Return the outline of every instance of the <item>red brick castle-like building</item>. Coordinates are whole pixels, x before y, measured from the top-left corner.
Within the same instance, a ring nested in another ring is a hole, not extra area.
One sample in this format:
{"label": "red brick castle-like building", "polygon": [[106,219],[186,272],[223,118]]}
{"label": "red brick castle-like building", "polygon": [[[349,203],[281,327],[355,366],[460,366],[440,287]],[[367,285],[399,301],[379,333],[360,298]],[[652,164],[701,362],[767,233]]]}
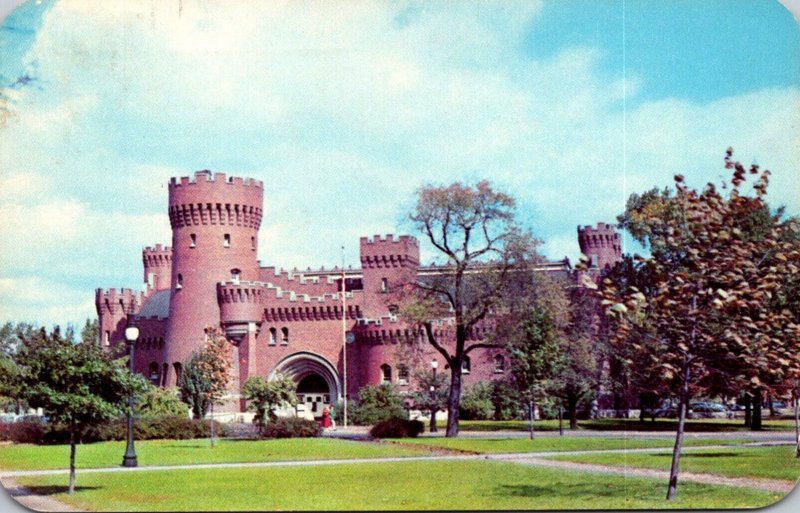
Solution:
{"label": "red brick castle-like building", "polygon": [[[299,398],[318,417],[322,403],[339,403],[347,383],[347,397],[356,397],[361,386],[390,381],[402,390],[410,387],[408,363],[399,358],[398,346],[417,336],[388,303],[386,290],[410,275],[421,278],[444,271],[442,267],[421,267],[418,242],[412,236],[360,238],[360,268],[291,271],[261,266],[257,259],[258,231],[262,221],[263,183],[201,170],[194,177],[170,179],[168,211],[172,232],[172,245],[148,247],[143,250],[144,290],[138,293],[128,289],[96,290],[96,304],[102,345],[110,349],[124,342],[124,328],[131,322],[141,329],[135,355],[135,369],[160,386],[176,385],[182,366],[203,343],[205,326],[222,326],[234,352],[235,391],[250,376],[270,377],[279,371],[297,381]],[[593,270],[599,270],[621,259],[620,237],[611,224],[577,228],[581,252],[588,256]],[[466,383],[494,379],[506,372],[506,356],[498,349],[475,349],[463,369]],[[542,264],[541,272],[556,273],[571,281],[578,279],[567,258]],[[444,369],[441,356],[431,350],[425,361],[438,360]],[[442,319],[435,328],[447,331],[450,320]],[[243,401],[229,403],[243,409]]]}

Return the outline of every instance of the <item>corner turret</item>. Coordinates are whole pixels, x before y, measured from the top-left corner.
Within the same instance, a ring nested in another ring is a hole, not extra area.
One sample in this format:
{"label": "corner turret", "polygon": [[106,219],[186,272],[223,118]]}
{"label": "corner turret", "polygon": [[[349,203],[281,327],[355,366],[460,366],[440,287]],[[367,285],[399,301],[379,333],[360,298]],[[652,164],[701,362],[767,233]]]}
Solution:
{"label": "corner turret", "polygon": [[588,257],[589,270],[603,270],[612,267],[621,260],[622,256],[621,249],[621,238],[614,225],[600,222],[595,229],[591,226],[577,227],[579,245],[582,253]]}

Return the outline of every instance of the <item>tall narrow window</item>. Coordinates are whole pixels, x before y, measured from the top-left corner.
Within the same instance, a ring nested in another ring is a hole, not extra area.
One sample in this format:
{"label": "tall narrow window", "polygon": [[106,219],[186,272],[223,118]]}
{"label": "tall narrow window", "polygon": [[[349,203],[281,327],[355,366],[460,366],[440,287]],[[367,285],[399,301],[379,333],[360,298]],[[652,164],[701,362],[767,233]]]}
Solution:
{"label": "tall narrow window", "polygon": [[254,252],[256,249],[256,239],[255,237],[251,237],[251,248]]}
{"label": "tall narrow window", "polygon": [[276,345],[277,337],[277,330],[273,327],[269,329],[269,345]]}
{"label": "tall narrow window", "polygon": [[231,270],[231,281],[234,285],[238,285],[240,282],[240,275],[241,271],[239,269],[235,268]]}
{"label": "tall narrow window", "polygon": [[282,338],[281,342],[283,345],[287,345],[289,341],[289,330],[286,326],[281,329]]}
{"label": "tall narrow window", "polygon": [[223,245],[225,247],[230,247],[231,245],[231,239],[230,234],[224,234],[224,238]]}
{"label": "tall narrow window", "polygon": [[386,278],[382,278],[381,281],[380,290],[383,294],[384,293],[388,292],[388,279]]}
{"label": "tall narrow window", "polygon": [[179,273],[177,276],[176,287],[175,287],[177,291],[183,287],[183,279],[182,274]]}
{"label": "tall narrow window", "polygon": [[381,367],[381,382],[384,383],[391,383],[392,377],[391,367],[387,364],[383,364]]}
{"label": "tall narrow window", "polygon": [[461,368],[462,374],[470,373],[471,367],[471,362],[469,357],[468,356],[464,356],[462,360],[462,364]]}
{"label": "tall narrow window", "polygon": [[398,368],[398,384],[403,385],[408,384],[409,375],[408,368],[404,365],[399,365]]}
{"label": "tall narrow window", "polygon": [[190,248],[195,248],[196,246],[196,234],[190,234]]}
{"label": "tall narrow window", "polygon": [[108,346],[110,345],[110,331],[106,330],[104,333],[103,340],[103,345],[107,347]]}

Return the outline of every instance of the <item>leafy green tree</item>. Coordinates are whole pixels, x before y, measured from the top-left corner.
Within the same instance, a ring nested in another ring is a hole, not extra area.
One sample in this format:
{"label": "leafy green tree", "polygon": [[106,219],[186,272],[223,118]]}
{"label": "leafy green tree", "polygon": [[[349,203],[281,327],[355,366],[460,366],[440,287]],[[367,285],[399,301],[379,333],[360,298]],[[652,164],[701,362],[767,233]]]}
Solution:
{"label": "leafy green tree", "polygon": [[530,438],[534,438],[535,403],[545,397],[565,365],[562,349],[562,341],[548,312],[540,307],[533,307],[526,316],[519,319],[519,324],[513,328],[508,335],[507,350],[510,361],[510,367],[514,385],[519,390],[521,399],[527,403],[529,416]]}
{"label": "leafy green tree", "polygon": [[412,399],[416,408],[430,413],[430,418],[429,431],[434,432],[437,430],[436,425],[436,412],[446,407],[447,402],[447,398],[449,394],[446,375],[442,373],[433,373],[432,370],[426,370],[418,369],[413,375],[415,387],[411,394]]}
{"label": "leafy green tree", "polygon": [[100,422],[120,416],[125,412],[127,396],[145,385],[142,376],[130,374],[124,359],[112,360],[104,354],[97,344],[74,344],[61,334],[57,326],[51,333],[41,330],[25,341],[18,355],[18,362],[21,368],[21,377],[27,401],[33,408],[42,408],[51,422],[65,424],[69,432],[70,446],[70,458],[69,494],[73,494],[75,481],[75,462],[76,442],[86,428]]}
{"label": "leafy green tree", "polygon": [[465,386],[460,406],[460,416],[467,420],[491,420],[494,414],[494,406],[492,402],[492,388],[491,384],[481,381]]}
{"label": "leafy green tree", "polygon": [[669,214],[652,221],[659,229],[658,246],[647,259],[638,258],[648,271],[654,293],[649,296],[632,286],[622,294],[609,279],[603,283],[604,303],[622,341],[635,329],[653,344],[639,346],[641,350],[658,349],[662,374],[674,383],[679,400],[679,416],[667,495],[668,500],[675,498],[687,408],[692,397],[723,379],[754,388],[770,387],[770,381],[783,379],[798,371],[800,328],[789,309],[775,309],[770,302],[798,270],[796,262],[800,261],[800,245],[786,236],[786,227],[774,220],[761,235],[746,229],[755,215],[764,211],[769,173],[753,165],[748,172],[756,178],[752,197],[742,191],[748,171],[739,163],[732,160],[730,148],[726,157],[726,168],[731,170],[732,178],[721,192],[711,183],[700,192],[686,187],[682,176],[675,176],[675,195],[669,203]]}
{"label": "leafy green tree", "polygon": [[98,344],[100,343],[99,332],[99,323],[97,318],[92,319],[87,319],[83,328],[81,332],[81,341],[86,344],[94,343]]}
{"label": "leafy green tree", "polygon": [[277,372],[273,379],[269,381],[257,376],[249,377],[242,386],[242,395],[250,402],[247,408],[255,412],[253,422],[259,427],[259,432],[263,432],[267,422],[274,422],[278,417],[273,409],[285,405],[294,407],[297,403],[296,389],[297,385],[294,381]]}
{"label": "leafy green tree", "polygon": [[359,392],[359,398],[357,403],[353,409],[351,416],[353,423],[357,425],[373,425],[381,421],[394,417],[404,418],[407,416],[403,404],[402,398],[397,392],[393,385],[387,383],[383,383],[379,385],[368,385],[361,388]]}
{"label": "leafy green tree", "polygon": [[178,388],[170,388],[158,387],[148,383],[147,387],[139,393],[135,401],[136,417],[162,417],[166,416],[183,417],[187,417],[188,411],[187,404],[180,400]]}

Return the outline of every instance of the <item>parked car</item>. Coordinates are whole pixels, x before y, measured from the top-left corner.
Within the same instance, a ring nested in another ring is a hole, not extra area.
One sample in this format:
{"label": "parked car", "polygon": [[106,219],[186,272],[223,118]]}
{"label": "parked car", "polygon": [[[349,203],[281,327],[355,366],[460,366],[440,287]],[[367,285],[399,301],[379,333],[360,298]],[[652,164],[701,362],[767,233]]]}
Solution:
{"label": "parked car", "polygon": [[722,404],[709,402],[695,402],[690,403],[689,418],[697,419],[698,418],[730,418],[730,413],[726,407]]}
{"label": "parked car", "polygon": [[12,423],[16,421],[17,417],[18,416],[12,413],[3,413],[1,414],[0,415],[0,423]]}

